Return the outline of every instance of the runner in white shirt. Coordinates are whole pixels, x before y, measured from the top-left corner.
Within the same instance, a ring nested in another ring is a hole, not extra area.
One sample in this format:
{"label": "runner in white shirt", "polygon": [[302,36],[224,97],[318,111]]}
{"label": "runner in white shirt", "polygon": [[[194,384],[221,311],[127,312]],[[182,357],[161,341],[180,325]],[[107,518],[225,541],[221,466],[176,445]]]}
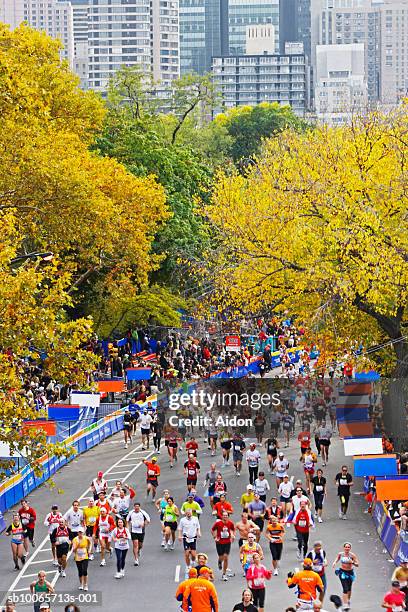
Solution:
{"label": "runner in white shirt", "polygon": [[293,482],[289,480],[289,476],[286,474],[284,477],[283,482],[281,482],[278,488],[279,493],[280,497],[280,501],[282,505],[282,509],[286,516],[288,515],[291,509],[292,502],[292,498],[291,494],[294,489]]}
{"label": "runner in white shirt", "polygon": [[248,466],[249,472],[249,482],[253,485],[258,476],[258,472],[260,460],[261,457],[259,452],[256,448],[256,444],[251,442],[250,448],[246,453],[246,458]]}
{"label": "runner in white shirt", "polygon": [[124,577],[125,573],[125,564],[127,553],[129,549],[129,543],[131,536],[122,519],[118,519],[117,523],[117,527],[113,530],[112,535],[112,541],[114,542],[115,552],[117,560],[117,571],[115,575],[117,579]]}
{"label": "runner in white shirt", "polygon": [[261,501],[265,502],[266,504],[266,498],[267,494],[270,490],[270,486],[268,482],[265,477],[265,475],[263,471],[262,470],[259,474],[258,478],[255,480],[254,485],[254,492],[258,494],[259,494]]}
{"label": "runner in white shirt", "polygon": [[186,573],[187,575],[190,565],[194,567],[197,554],[197,538],[201,538],[200,524],[198,518],[192,515],[192,510],[188,508],[184,516],[180,520],[178,528],[179,541],[183,541],[184,553],[185,553]]}
{"label": "runner in white shirt", "polygon": [[69,510],[65,516],[67,526],[69,530],[69,534],[71,542],[78,534],[79,528],[84,526],[84,518],[83,511],[79,507],[79,501],[75,500],[72,505],[71,509]]}
{"label": "runner in white shirt", "polygon": [[275,473],[276,481],[276,485],[279,489],[279,485],[283,482],[284,477],[288,475],[287,471],[289,467],[289,462],[285,457],[283,452],[279,452],[278,457],[273,464],[273,468]]}
{"label": "runner in white shirt", "polygon": [[103,472],[101,471],[97,473],[97,477],[92,480],[91,487],[94,497],[95,501],[99,499],[99,493],[103,492],[106,493],[108,488],[108,486],[107,482],[103,477]]}
{"label": "runner in white shirt", "polygon": [[139,566],[140,559],[144,541],[146,527],[150,522],[150,515],[140,508],[140,503],[136,502],[134,505],[134,509],[128,514],[127,521],[131,534],[132,543],[133,547],[134,563],[135,566]]}
{"label": "runner in white shirt", "polygon": [[140,427],[141,425],[142,443],[142,450],[149,449],[151,425],[153,421],[152,415],[148,414],[147,410],[144,410],[142,414],[139,419]]}
{"label": "runner in white shirt", "polygon": [[58,510],[58,506],[53,504],[51,513],[48,514],[45,519],[44,524],[48,529],[51,544],[53,559],[53,565],[58,566],[58,562],[56,554],[56,546],[55,531],[55,527],[59,525],[60,521],[63,517],[61,513]]}
{"label": "runner in white shirt", "polygon": [[310,501],[308,497],[304,495],[301,488],[297,488],[296,490],[296,494],[292,497],[292,504],[295,514],[300,510],[300,506],[302,502],[306,502],[307,507],[310,509],[311,505]]}

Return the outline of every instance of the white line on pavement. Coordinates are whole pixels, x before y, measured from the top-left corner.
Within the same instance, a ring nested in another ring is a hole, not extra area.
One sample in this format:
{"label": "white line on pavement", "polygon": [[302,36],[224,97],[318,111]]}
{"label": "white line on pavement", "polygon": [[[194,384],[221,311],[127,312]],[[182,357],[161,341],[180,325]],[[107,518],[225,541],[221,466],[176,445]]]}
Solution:
{"label": "white line on pavement", "polygon": [[179,565],[177,565],[175,569],[175,578],[174,580],[177,584],[179,582],[180,578],[180,572],[181,566]]}

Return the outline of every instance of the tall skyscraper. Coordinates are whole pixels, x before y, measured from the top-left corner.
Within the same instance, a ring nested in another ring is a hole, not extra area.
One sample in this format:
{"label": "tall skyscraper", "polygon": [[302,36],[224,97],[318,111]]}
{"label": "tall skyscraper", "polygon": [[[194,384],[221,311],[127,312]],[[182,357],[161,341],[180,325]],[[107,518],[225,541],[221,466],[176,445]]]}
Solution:
{"label": "tall skyscraper", "polygon": [[275,30],[276,40],[276,52],[279,52],[279,0],[229,0],[229,47],[230,55],[244,55],[246,42],[246,27],[253,25],[273,24]]}
{"label": "tall skyscraper", "polygon": [[89,61],[89,47],[88,42],[89,32],[88,15],[89,9],[87,0],[70,0],[73,10],[74,53],[74,71],[79,76],[82,89],[88,89]]}
{"label": "tall skyscraper", "polygon": [[310,60],[311,50],[311,0],[280,0],[279,5],[279,47],[280,53],[284,53],[286,43],[295,42],[302,42],[305,54]]}
{"label": "tall skyscraper", "polygon": [[13,29],[23,22],[38,30],[44,31],[52,37],[60,40],[64,46],[61,52],[61,57],[69,62],[70,68],[73,68],[74,49],[73,22],[73,10],[70,2],[62,0],[0,0],[0,21],[8,24]]}
{"label": "tall skyscraper", "polygon": [[152,73],[154,78],[167,84],[179,76],[179,63],[178,0],[110,0],[109,5],[106,0],[89,0],[88,18],[89,70],[89,88],[105,91],[110,78],[121,66],[138,66],[141,70]]}
{"label": "tall skyscraper", "polygon": [[385,0],[381,7],[381,28],[380,37],[381,41],[380,90],[380,98],[383,103],[388,104],[395,104],[408,95],[408,0]]}
{"label": "tall skyscraper", "polygon": [[194,72],[201,74],[210,71],[212,58],[216,55],[227,55],[229,47],[228,14],[228,0],[180,0],[180,65],[182,74]]}

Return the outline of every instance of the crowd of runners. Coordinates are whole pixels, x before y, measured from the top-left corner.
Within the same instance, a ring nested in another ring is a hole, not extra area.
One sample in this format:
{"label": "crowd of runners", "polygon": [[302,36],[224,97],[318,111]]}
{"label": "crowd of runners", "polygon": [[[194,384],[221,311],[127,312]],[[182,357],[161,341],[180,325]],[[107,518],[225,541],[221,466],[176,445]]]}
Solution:
{"label": "crowd of runners", "polygon": [[[92,580],[92,565],[97,563],[107,571],[107,579],[124,580],[128,565],[138,566],[149,561],[143,550],[145,538],[151,539],[171,559],[180,563],[179,549],[183,553],[184,574],[174,596],[183,612],[219,612],[222,583],[234,580],[237,586],[237,601],[233,611],[264,612],[269,583],[279,579],[293,594],[293,606],[285,611],[308,610],[325,612],[324,608],[350,609],[357,569],[363,561],[354,553],[352,541],[338,541],[338,554],[331,559],[326,553],[325,544],[319,537],[319,525],[327,520],[325,501],[328,494],[338,497],[338,520],[347,520],[354,480],[346,465],[340,465],[334,478],[327,476],[332,438],[337,434],[335,369],[328,371],[328,378],[310,375],[309,352],[304,349],[296,366],[288,362],[288,351],[303,333],[290,324],[281,327],[277,322],[273,330],[280,333],[280,368],[287,381],[280,390],[280,404],[266,415],[261,410],[254,420],[254,430],[245,433],[229,428],[204,427],[199,430],[171,426],[160,411],[153,411],[149,406],[138,412],[126,410],[124,416],[124,445],[127,449],[140,429],[143,451],[153,449],[154,455],[143,460],[147,478],[144,492],[119,479],[111,488],[101,471],[97,473],[91,484],[92,495],[85,505],[74,499],[68,512],[62,512],[55,504],[45,516],[39,516],[28,500],[23,501],[6,531],[10,538],[13,564],[17,571],[24,565],[35,543],[36,521],[41,520],[48,529],[53,564],[63,580],[69,572],[78,572],[78,590],[87,591]],[[164,377],[199,379],[217,368],[231,365],[231,360],[251,359],[247,348],[234,358],[211,342],[186,340],[176,335],[169,339],[165,347],[158,346],[156,368],[150,381],[138,384],[134,391],[134,400],[145,401]],[[377,605],[391,612],[401,612],[406,609],[408,598],[408,564],[404,564],[394,572],[390,590]],[[184,496],[162,487],[161,469],[167,461],[171,469],[181,460]],[[30,586],[31,593],[40,595],[35,611],[48,611],[40,596],[54,591],[43,568]],[[206,538],[212,538],[217,564],[211,562],[199,544]],[[242,492],[238,505],[230,500],[231,478],[240,483]],[[270,324],[260,321],[258,325],[259,342],[266,342]],[[294,570],[282,576],[281,561],[284,556],[290,557]],[[402,530],[408,530],[406,513],[400,504],[397,511]],[[263,345],[264,374],[269,368],[270,345]],[[287,449],[297,445],[299,450],[295,465],[287,456]],[[236,576],[230,565],[233,556],[240,561],[242,575]],[[200,524],[206,513],[211,519],[210,529],[205,534]],[[212,462],[209,469],[203,471],[200,458],[210,454]],[[160,518],[160,530],[155,532],[153,517],[156,512]],[[117,357],[123,370],[127,353]],[[345,358],[341,374],[348,376]],[[197,490],[202,484],[206,492],[201,497]],[[169,457],[162,455],[163,441]],[[331,593],[327,592],[329,575]]]}

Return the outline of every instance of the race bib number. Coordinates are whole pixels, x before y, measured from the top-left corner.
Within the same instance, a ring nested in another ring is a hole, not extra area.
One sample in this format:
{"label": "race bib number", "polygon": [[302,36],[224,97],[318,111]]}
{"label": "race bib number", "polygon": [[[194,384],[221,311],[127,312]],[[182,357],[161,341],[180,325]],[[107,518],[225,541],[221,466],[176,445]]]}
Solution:
{"label": "race bib number", "polygon": [[148,470],[148,475],[153,476],[155,475],[155,471],[153,470]]}
{"label": "race bib number", "polygon": [[230,533],[229,530],[224,528],[221,532],[221,539],[228,539],[230,537]]}
{"label": "race bib number", "polygon": [[323,490],[323,486],[321,485],[316,485],[316,491],[318,492],[322,492]]}
{"label": "race bib number", "polygon": [[192,538],[186,537],[186,542],[189,543],[193,543],[195,540],[195,538]]}
{"label": "race bib number", "polygon": [[257,587],[261,587],[262,585],[263,584],[261,579],[257,578],[256,577],[253,581],[254,586]]}
{"label": "race bib number", "polygon": [[96,520],[96,517],[94,516],[90,516],[92,517],[89,517],[88,521],[91,525],[95,524]]}
{"label": "race bib number", "polygon": [[190,469],[189,468],[188,473],[191,476],[195,476],[196,472],[196,470],[194,469]]}
{"label": "race bib number", "polygon": [[348,485],[347,479],[345,479],[341,478],[339,481],[340,485]]}
{"label": "race bib number", "polygon": [[82,547],[78,547],[76,551],[76,557],[80,560],[84,559],[85,558],[87,553],[87,549],[86,549]]}
{"label": "race bib number", "polygon": [[302,519],[300,521],[299,519],[298,526],[301,527],[306,527],[307,523],[306,520]]}

